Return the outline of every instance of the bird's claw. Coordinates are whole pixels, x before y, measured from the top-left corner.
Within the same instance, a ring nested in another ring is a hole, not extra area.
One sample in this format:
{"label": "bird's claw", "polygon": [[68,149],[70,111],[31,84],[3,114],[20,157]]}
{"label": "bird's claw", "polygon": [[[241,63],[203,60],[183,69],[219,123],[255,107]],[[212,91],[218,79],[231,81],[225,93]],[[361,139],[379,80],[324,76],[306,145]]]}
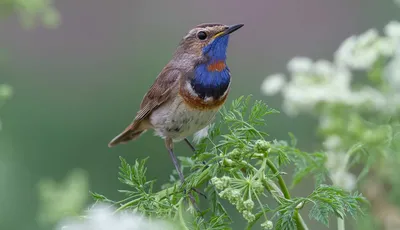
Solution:
{"label": "bird's claw", "polygon": [[206,200],[207,198],[207,196],[199,190],[196,188],[191,188],[190,190],[195,192],[199,195],[205,198]]}

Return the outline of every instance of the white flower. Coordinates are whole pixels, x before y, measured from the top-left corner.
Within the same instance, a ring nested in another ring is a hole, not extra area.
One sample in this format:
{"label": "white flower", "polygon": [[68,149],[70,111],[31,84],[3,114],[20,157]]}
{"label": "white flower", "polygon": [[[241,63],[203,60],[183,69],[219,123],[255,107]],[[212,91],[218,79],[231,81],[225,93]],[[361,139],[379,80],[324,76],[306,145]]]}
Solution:
{"label": "white flower", "polygon": [[267,95],[274,95],[281,91],[284,86],[286,82],[285,78],[283,74],[275,74],[268,76],[263,82],[261,86],[261,91]]}
{"label": "white flower", "polygon": [[332,63],[326,60],[319,60],[315,62],[314,67],[314,71],[316,75],[326,77],[330,76],[335,72],[334,67]]}
{"label": "white flower", "polygon": [[353,60],[350,64],[351,67],[356,70],[367,70],[372,67],[372,66],[377,60],[379,56],[378,50],[377,49],[369,48],[370,49],[366,49],[353,56],[354,59]]}
{"label": "white flower", "polygon": [[391,21],[385,26],[384,31],[386,35],[390,38],[395,38],[393,39],[399,40],[400,38],[400,22],[396,21]]}
{"label": "white flower", "polygon": [[380,38],[376,44],[376,47],[380,54],[384,56],[390,57],[395,54],[397,43],[394,39],[385,37],[381,38]]}
{"label": "white flower", "polygon": [[347,99],[351,93],[350,89],[351,73],[345,69],[337,68],[332,64],[325,60],[321,60],[315,63],[312,63],[309,69],[309,74],[294,74],[291,81],[286,85],[282,91],[283,97],[284,97],[283,110],[289,115],[295,116],[301,111],[312,112],[316,105],[322,102],[325,103],[346,103]]}
{"label": "white flower", "polygon": [[384,75],[390,86],[394,89],[398,91],[400,91],[400,43],[397,48],[396,56],[392,59],[390,63],[385,67]]}
{"label": "white flower", "polygon": [[331,127],[333,124],[334,123],[331,117],[330,116],[326,116],[322,115],[319,118],[319,126],[324,129]]}
{"label": "white flower", "polygon": [[378,40],[379,36],[378,31],[375,29],[369,29],[369,30],[362,34],[358,36],[357,46],[361,47],[365,47],[369,46],[373,43]]}
{"label": "white flower", "polygon": [[323,143],[323,144],[325,148],[325,149],[330,150],[334,150],[338,148],[341,144],[341,138],[339,136],[335,135],[331,136],[329,136]]}
{"label": "white flower", "polygon": [[355,189],[356,183],[356,177],[352,174],[346,171],[337,171],[330,173],[330,177],[334,185],[340,187],[345,190],[350,192]]}
{"label": "white flower", "polygon": [[58,225],[58,230],[165,230],[172,230],[177,228],[171,224],[165,221],[157,220],[151,220],[143,216],[136,214],[132,212],[128,213],[114,213],[114,210],[109,207],[105,205],[97,205],[89,211],[88,214],[84,220],[77,219],[73,219],[65,220]]}
{"label": "white flower", "polygon": [[353,50],[354,50],[357,44],[357,37],[355,36],[351,36],[342,42],[338,49],[335,53],[335,60],[338,65],[344,65],[344,67],[350,58],[351,60]]}
{"label": "white flower", "polygon": [[355,188],[356,184],[356,179],[354,175],[347,171],[349,156],[349,155],[345,153],[341,152],[328,152],[327,155],[327,161],[324,166],[328,169],[331,180],[334,185],[340,187],[345,190],[350,191],[351,191]]}
{"label": "white flower", "polygon": [[347,39],[343,42],[335,53],[335,60],[336,64],[340,67],[347,67],[358,70],[366,70],[372,67],[373,64],[375,63],[379,56],[379,50],[376,46],[377,41],[378,43],[379,37],[377,31],[374,29],[370,29],[363,34],[356,36],[352,36]]}
{"label": "white flower", "polygon": [[289,72],[294,73],[306,73],[310,71],[313,65],[312,60],[306,57],[295,57],[289,61],[287,65],[287,68]]}
{"label": "white flower", "polygon": [[371,105],[373,105],[376,110],[381,110],[386,108],[387,104],[387,98],[379,91],[375,89],[368,86],[365,87],[358,91],[353,93],[351,97],[348,98],[349,104],[356,105],[362,105],[367,103],[371,103]]}
{"label": "white flower", "polygon": [[325,164],[325,167],[330,171],[346,171],[348,161],[349,157],[348,154],[347,154],[343,152],[327,152],[327,160]]}

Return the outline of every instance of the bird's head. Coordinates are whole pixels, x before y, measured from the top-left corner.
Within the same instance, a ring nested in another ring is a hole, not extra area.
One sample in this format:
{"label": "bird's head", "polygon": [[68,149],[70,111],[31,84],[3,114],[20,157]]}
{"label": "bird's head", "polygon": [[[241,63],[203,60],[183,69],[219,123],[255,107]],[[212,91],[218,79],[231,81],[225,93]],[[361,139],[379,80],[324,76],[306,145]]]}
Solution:
{"label": "bird's head", "polygon": [[229,39],[229,35],[243,26],[243,24],[238,24],[229,26],[222,24],[209,23],[205,24],[201,24],[190,30],[186,36],[182,39],[177,50],[176,55],[181,55],[191,57],[195,62],[214,61],[225,61],[226,57],[226,51],[228,44]]}

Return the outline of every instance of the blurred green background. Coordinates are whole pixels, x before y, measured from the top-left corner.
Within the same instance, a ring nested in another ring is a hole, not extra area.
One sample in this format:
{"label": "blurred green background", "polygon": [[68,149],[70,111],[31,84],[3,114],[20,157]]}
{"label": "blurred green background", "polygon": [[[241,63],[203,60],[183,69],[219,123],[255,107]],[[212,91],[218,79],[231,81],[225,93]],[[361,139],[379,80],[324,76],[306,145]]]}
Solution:
{"label": "blurred green background", "polygon": [[[400,10],[395,8],[391,1],[361,0],[330,0],[275,1],[255,0],[248,1],[230,0],[216,1],[156,0],[105,0],[67,1],[57,0],[55,6],[61,15],[61,24],[55,29],[47,29],[40,26],[30,29],[23,28],[16,13],[5,15],[0,19],[0,84],[8,84],[13,87],[15,94],[0,111],[3,127],[0,133],[0,229],[20,230],[46,229],[37,223],[38,201],[37,183],[44,178],[50,178],[61,182],[72,169],[79,168],[87,172],[90,190],[104,194],[113,199],[122,198],[117,189],[123,189],[117,178],[120,155],[132,162],[137,158],[150,157],[148,164],[148,177],[157,179],[159,185],[168,181],[173,166],[165,150],[162,140],[147,132],[139,141],[111,149],[107,147],[108,141],[121,131],[133,118],[143,96],[159,72],[169,60],[177,44],[189,29],[202,22],[219,22],[227,24],[244,23],[244,27],[231,37],[227,60],[234,78],[229,101],[241,95],[253,94],[256,98],[265,100],[270,106],[280,110],[280,98],[261,96],[260,85],[265,76],[285,68],[285,63],[294,56],[332,59],[332,55],[341,42],[350,35],[363,32],[370,28],[383,28],[387,22],[398,17]],[[314,122],[310,117],[289,118],[282,114],[273,115],[265,128],[272,138],[287,139],[287,133],[292,132],[298,137],[300,147],[306,150],[318,148]],[[192,152],[183,144],[178,144],[176,153],[189,156]],[[310,191],[304,185],[297,190],[297,194],[305,194]],[[238,216],[239,227],[243,220]],[[319,229],[311,225],[311,229]]]}

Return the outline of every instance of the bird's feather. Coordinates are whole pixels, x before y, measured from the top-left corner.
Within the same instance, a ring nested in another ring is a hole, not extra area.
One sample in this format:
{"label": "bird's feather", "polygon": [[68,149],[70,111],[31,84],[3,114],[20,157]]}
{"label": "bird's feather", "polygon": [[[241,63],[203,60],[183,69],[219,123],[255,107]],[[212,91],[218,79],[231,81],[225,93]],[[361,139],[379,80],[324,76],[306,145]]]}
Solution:
{"label": "bird's feather", "polygon": [[109,144],[109,146],[114,146],[120,143],[124,143],[130,140],[135,139],[148,128],[147,125],[141,125],[142,122],[147,119],[152,112],[165,102],[172,97],[177,94],[178,90],[177,84],[178,84],[181,77],[181,72],[179,69],[171,67],[168,64],[161,72],[153,84],[143,98],[142,103],[141,101],[140,109],[137,113],[135,118],[129,126],[120,134],[112,140]]}
{"label": "bird's feather", "polygon": [[148,117],[151,112],[158,107],[168,100],[172,96],[178,92],[173,89],[177,89],[177,85],[181,76],[181,72],[179,69],[173,68],[167,65],[159,75],[153,84],[143,98],[142,103],[141,101],[140,109],[137,114],[133,122],[134,123],[139,122]]}

